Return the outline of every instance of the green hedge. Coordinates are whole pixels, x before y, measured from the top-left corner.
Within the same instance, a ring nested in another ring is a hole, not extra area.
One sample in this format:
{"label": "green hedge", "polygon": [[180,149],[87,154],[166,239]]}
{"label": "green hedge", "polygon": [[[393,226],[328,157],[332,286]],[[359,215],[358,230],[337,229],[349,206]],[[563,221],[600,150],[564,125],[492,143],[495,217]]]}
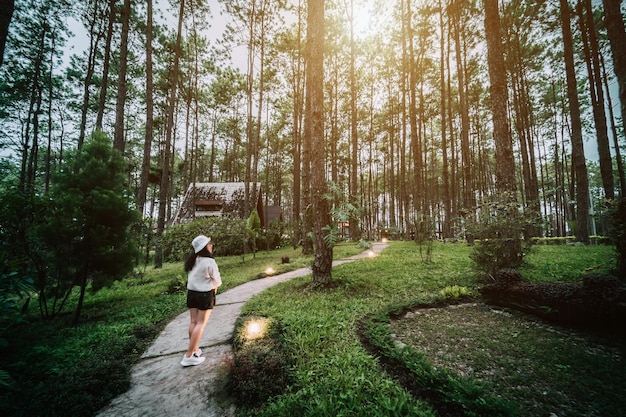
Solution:
{"label": "green hedge", "polygon": [[[575,244],[576,240],[575,236],[567,236],[565,237],[537,237],[533,238],[533,243],[540,245],[560,245]],[[610,238],[603,236],[590,236],[590,244],[595,245],[612,245]]]}
{"label": "green hedge", "polygon": [[[206,217],[197,219],[189,223],[171,226],[165,232],[162,237],[163,253],[165,262],[181,262],[192,252],[191,242],[196,235],[203,234],[210,237],[215,242],[214,251],[216,255],[223,256],[240,255],[246,253],[252,253],[253,243],[253,236],[246,226],[246,220],[239,219],[212,217]],[[257,250],[275,249],[289,245],[289,239],[283,234],[283,225],[279,222],[273,222],[256,236],[256,246]]]}

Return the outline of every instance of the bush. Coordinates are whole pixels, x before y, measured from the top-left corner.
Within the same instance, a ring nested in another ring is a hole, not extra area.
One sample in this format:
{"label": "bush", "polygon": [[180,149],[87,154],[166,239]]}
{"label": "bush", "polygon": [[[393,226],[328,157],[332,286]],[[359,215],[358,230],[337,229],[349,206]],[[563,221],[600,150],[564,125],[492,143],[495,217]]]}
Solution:
{"label": "bush", "polygon": [[[253,243],[249,235],[245,220],[231,218],[203,217],[184,224],[170,226],[162,236],[163,257],[165,262],[182,262],[192,251],[191,242],[196,235],[203,234],[209,236],[215,242],[214,253],[219,256],[241,255],[245,253],[252,253]],[[262,232],[256,240],[257,247],[261,249],[275,249],[289,244],[288,239],[283,239],[281,222],[271,222],[267,230]]]}
{"label": "bush", "polygon": [[[282,392],[289,385],[289,375],[288,371],[291,366],[289,356],[283,343],[281,326],[276,322],[265,319],[248,317],[239,319],[233,349],[230,377],[227,387],[236,399],[237,403],[248,407],[253,407]],[[249,325],[257,326],[254,330],[250,330]]]}
{"label": "bush", "polygon": [[494,276],[495,284],[506,286],[518,284],[524,280],[520,272],[514,269],[510,268],[505,268],[497,271]]}
{"label": "bush", "polygon": [[617,202],[611,210],[611,225],[609,234],[615,246],[617,255],[617,273],[622,281],[626,281],[626,198],[623,198]]}
{"label": "bush", "polygon": [[523,264],[524,258],[530,251],[533,241],[530,235],[530,231],[535,229],[535,222],[536,216],[522,213],[514,202],[507,202],[505,198],[491,202],[486,202],[480,207],[477,221],[468,222],[468,232],[476,238],[474,249],[470,257],[476,264],[477,268],[491,275],[495,274],[498,270],[506,268],[518,268]]}

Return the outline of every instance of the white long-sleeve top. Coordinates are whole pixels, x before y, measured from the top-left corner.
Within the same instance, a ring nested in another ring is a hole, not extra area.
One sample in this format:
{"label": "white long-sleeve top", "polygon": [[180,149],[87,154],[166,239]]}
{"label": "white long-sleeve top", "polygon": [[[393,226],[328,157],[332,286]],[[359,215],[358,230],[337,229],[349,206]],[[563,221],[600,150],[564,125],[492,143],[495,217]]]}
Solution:
{"label": "white long-sleeve top", "polygon": [[202,292],[207,292],[220,286],[222,282],[219,270],[217,264],[213,258],[205,257],[197,257],[195,264],[188,274],[187,288],[190,290]]}

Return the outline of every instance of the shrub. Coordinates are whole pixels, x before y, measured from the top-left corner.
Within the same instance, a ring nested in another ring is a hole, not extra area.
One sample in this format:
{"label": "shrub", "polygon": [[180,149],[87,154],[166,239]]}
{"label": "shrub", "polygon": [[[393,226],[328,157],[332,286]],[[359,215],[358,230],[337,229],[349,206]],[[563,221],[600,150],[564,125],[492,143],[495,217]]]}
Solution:
{"label": "shrub", "polygon": [[[191,242],[196,235],[203,234],[210,236],[215,243],[214,248],[214,253],[219,256],[241,255],[245,253],[252,253],[253,247],[253,242],[248,230],[245,220],[231,218],[206,217],[196,219],[191,222],[169,227],[162,236],[163,257],[166,262],[182,262],[191,252]],[[273,249],[289,245],[288,238],[283,238],[282,223],[273,221],[256,239],[258,249]]]}
{"label": "shrub", "polygon": [[174,277],[172,277],[169,283],[167,291],[167,294],[171,294],[180,293],[186,292],[187,285],[186,280],[181,274],[179,274]]}
{"label": "shrub", "polygon": [[[289,362],[289,357],[283,342],[281,327],[279,323],[260,318],[239,318],[234,342],[230,376],[227,386],[239,405],[253,407],[284,391],[289,383],[289,376],[288,369],[292,366]],[[251,332],[249,328],[251,324],[259,327]]]}
{"label": "shrub", "polygon": [[210,236],[215,243],[214,249],[215,253],[221,256],[237,255],[243,253],[248,241],[245,220],[238,219],[211,217],[200,218],[188,223],[169,227],[162,236],[163,257],[166,262],[182,262],[191,252],[191,242],[196,235],[203,234]]}
{"label": "shrub", "polygon": [[523,280],[522,276],[520,272],[514,269],[510,268],[506,268],[499,270],[495,273],[494,278],[496,284],[505,286],[512,285],[522,282]]}
{"label": "shrub", "polygon": [[622,281],[626,281],[626,198],[623,198],[613,205],[615,206],[610,210],[611,214],[611,224],[609,233],[614,245],[615,245],[617,256],[617,273]]}
{"label": "shrub", "polygon": [[533,241],[530,235],[530,231],[535,229],[535,222],[536,216],[523,213],[519,210],[515,202],[508,202],[505,198],[501,197],[493,201],[488,201],[479,208],[477,221],[469,221],[467,228],[470,234],[476,238],[476,242],[473,252],[470,257],[476,264],[477,268],[491,275],[504,268],[519,268],[523,263],[524,257],[530,252]]}
{"label": "shrub", "polygon": [[622,285],[620,281],[617,277],[611,275],[600,273],[591,273],[583,276],[582,287],[584,295],[592,300],[595,300],[601,302],[605,300],[612,300],[618,296]]}

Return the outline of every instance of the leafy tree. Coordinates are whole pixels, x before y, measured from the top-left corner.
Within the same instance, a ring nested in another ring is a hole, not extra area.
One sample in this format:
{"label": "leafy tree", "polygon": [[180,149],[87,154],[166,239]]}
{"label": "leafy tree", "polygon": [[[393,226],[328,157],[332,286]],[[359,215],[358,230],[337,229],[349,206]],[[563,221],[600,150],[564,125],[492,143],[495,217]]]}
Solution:
{"label": "leafy tree", "polygon": [[46,289],[58,293],[62,292],[66,298],[76,285],[81,289],[73,323],[78,324],[87,286],[91,282],[91,288],[95,291],[122,277],[131,270],[137,255],[136,242],[131,233],[131,226],[140,218],[131,203],[131,194],[125,187],[124,161],[117,151],[113,150],[110,139],[101,132],[96,131],[91,140],[80,150],[70,155],[65,167],[57,176],[51,192],[53,206],[50,210],[49,220],[43,227],[44,239],[56,257],[52,261],[57,280],[53,288],[48,287],[51,282],[46,282]]}

